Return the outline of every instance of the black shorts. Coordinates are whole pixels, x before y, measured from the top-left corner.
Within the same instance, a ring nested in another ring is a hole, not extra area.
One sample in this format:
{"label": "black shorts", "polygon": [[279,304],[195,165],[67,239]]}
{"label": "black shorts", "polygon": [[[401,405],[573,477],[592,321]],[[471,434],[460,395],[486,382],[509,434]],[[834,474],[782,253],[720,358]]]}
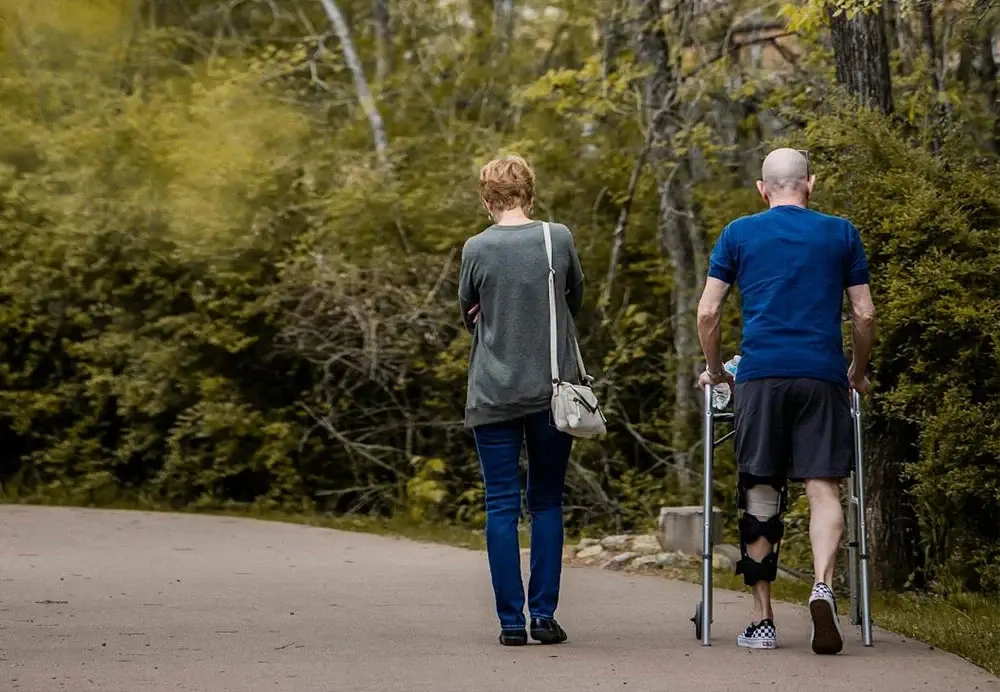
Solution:
{"label": "black shorts", "polygon": [[768,378],[739,383],[735,388],[734,401],[735,446],[738,468],[741,475],[796,481],[815,478],[839,479],[849,477],[853,464],[853,429],[848,388],[831,382],[805,378]]}

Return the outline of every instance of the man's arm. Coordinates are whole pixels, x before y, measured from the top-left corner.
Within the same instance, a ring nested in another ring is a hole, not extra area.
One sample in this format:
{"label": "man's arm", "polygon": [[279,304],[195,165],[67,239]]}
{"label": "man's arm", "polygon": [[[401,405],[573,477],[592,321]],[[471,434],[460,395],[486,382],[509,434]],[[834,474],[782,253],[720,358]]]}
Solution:
{"label": "man's arm", "polygon": [[731,287],[736,282],[738,263],[738,248],[733,238],[731,227],[727,226],[718,239],[710,257],[708,275],[698,309],[698,330],[700,343],[706,359],[707,370],[714,376],[723,376],[723,361],[721,355],[721,323],[722,309]]}
{"label": "man's arm", "polygon": [[849,228],[849,248],[848,263],[845,268],[846,289],[851,306],[853,351],[853,361],[849,372],[857,378],[864,378],[868,366],[874,339],[874,331],[875,311],[869,285],[869,268],[862,240],[856,227],[851,224]]}
{"label": "man's arm", "polygon": [[874,340],[875,309],[872,299],[868,283],[849,287],[847,291],[851,306],[853,349],[853,356],[852,371],[863,377],[867,368]]}
{"label": "man's arm", "polygon": [[698,332],[701,345],[705,357],[708,370],[712,373],[721,373],[723,366],[721,354],[721,319],[723,306],[730,290],[731,285],[711,276],[707,280],[698,308]]}

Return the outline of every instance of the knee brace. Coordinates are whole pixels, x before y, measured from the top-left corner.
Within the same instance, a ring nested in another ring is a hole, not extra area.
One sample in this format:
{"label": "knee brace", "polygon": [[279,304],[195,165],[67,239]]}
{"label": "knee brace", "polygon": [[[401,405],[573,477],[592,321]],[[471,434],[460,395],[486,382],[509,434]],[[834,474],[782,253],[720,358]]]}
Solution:
{"label": "knee brace", "polygon": [[[739,490],[739,507],[743,512],[738,524],[740,542],[741,558],[736,566],[736,575],[743,574],[745,585],[752,586],[761,581],[774,582],[777,576],[778,556],[784,532],[784,524],[781,517],[786,508],[787,488],[784,483],[741,478]],[[753,559],[748,552],[748,546],[761,538],[766,539],[771,545],[771,552],[760,561]]]}

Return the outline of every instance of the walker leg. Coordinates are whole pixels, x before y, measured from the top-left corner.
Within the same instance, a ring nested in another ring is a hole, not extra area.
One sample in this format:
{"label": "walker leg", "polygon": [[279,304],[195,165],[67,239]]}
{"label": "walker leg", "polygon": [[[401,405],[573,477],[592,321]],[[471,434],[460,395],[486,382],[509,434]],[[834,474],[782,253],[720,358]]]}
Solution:
{"label": "walker leg", "polygon": [[869,559],[867,539],[864,464],[862,435],[861,404],[860,395],[853,391],[853,406],[856,486],[857,490],[857,505],[860,596],[862,639],[864,646],[873,647],[871,601],[869,571]]}
{"label": "walker leg", "polygon": [[711,626],[713,613],[712,594],[712,556],[713,552],[712,515],[714,436],[714,414],[712,406],[712,389],[707,385],[704,389],[704,416],[703,433],[704,467],[703,543],[702,598],[701,618],[702,622],[701,633],[701,645],[711,646]]}
{"label": "walker leg", "polygon": [[861,619],[858,583],[858,525],[856,483],[856,474],[852,471],[849,478],[847,492],[847,505],[846,509],[848,534],[848,576],[850,596],[850,624],[859,626]]}

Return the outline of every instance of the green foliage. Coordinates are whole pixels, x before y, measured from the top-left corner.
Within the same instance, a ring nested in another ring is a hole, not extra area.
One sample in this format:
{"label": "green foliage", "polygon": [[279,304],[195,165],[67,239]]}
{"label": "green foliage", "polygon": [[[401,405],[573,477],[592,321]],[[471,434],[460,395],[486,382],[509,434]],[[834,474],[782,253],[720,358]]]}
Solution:
{"label": "green foliage", "polygon": [[1000,541],[1000,483],[996,421],[1000,411],[996,365],[1000,340],[1000,196],[994,183],[996,169],[971,160],[963,147],[946,150],[939,161],[922,149],[909,147],[882,120],[855,116],[853,123],[840,116],[817,120],[806,133],[811,151],[822,152],[820,169],[827,180],[818,204],[851,217],[862,230],[873,268],[873,291],[878,308],[879,340],[874,356],[876,394],[872,401],[875,431],[897,424],[916,433],[905,468],[931,567],[959,575],[970,587],[998,589],[995,545]]}

